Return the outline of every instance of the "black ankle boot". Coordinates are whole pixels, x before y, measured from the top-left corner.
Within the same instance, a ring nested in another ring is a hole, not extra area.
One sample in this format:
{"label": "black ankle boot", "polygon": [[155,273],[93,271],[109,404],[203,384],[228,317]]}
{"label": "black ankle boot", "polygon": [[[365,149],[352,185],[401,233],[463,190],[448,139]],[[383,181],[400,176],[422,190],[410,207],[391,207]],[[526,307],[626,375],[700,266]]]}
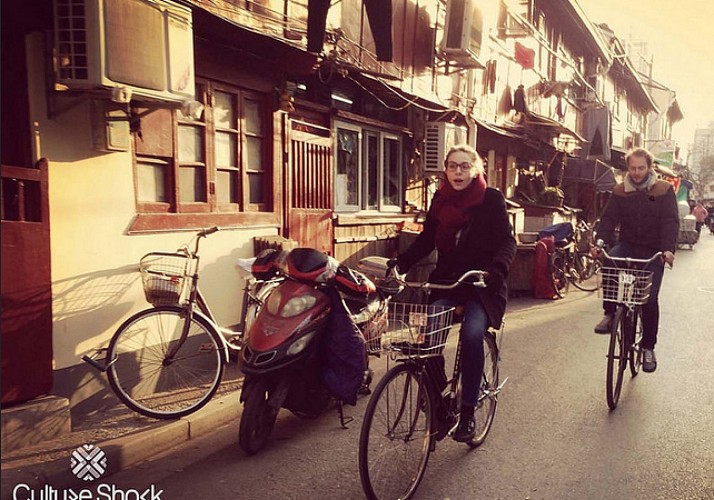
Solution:
{"label": "black ankle boot", "polygon": [[476,424],[474,414],[474,407],[463,406],[462,408],[458,426],[453,435],[453,439],[458,442],[468,442],[474,439],[475,433],[475,426]]}

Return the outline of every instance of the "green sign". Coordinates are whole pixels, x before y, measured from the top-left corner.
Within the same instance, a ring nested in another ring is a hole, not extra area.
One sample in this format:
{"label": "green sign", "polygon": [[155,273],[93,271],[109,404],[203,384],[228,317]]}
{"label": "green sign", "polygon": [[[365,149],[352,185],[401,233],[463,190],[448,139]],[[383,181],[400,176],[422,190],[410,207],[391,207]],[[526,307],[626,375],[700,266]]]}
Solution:
{"label": "green sign", "polygon": [[649,149],[657,162],[661,165],[668,167],[672,167],[674,162],[674,154],[675,148],[674,141],[667,139],[655,141]]}

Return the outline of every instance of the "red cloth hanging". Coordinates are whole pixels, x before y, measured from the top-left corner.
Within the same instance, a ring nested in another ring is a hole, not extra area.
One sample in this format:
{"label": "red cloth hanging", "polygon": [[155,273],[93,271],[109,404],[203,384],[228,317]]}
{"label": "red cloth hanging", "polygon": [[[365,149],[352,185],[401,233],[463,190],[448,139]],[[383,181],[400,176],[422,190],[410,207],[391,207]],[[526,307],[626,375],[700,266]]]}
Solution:
{"label": "red cloth hanging", "polygon": [[525,69],[533,69],[535,60],[535,51],[527,47],[519,42],[515,42],[515,58],[517,63],[521,65]]}

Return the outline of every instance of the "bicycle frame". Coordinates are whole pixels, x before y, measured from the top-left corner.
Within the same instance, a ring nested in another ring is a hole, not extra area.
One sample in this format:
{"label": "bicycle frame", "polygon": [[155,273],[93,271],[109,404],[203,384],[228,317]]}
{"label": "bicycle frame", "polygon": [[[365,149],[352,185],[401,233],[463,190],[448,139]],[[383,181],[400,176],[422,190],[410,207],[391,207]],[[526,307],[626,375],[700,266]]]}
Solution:
{"label": "bicycle frame", "polygon": [[[261,307],[267,294],[258,292],[268,284],[267,292],[273,288],[270,284],[280,280],[256,280],[252,278],[246,280],[243,290],[243,297],[241,315],[240,328],[236,331],[219,326],[211,309],[205,297],[198,286],[199,272],[199,250],[200,240],[218,231],[219,227],[215,226],[198,232],[189,243],[179,248],[176,253],[185,254],[187,258],[194,260],[188,286],[189,290],[185,303],[180,307],[184,310],[186,317],[182,333],[177,343],[171,347],[166,357],[166,363],[170,364],[188,336],[192,318],[197,315],[208,322],[222,342],[222,360],[229,363],[231,351],[239,352],[246,332],[247,314],[249,307],[254,304]],[[114,360],[107,361],[103,364],[94,359],[105,351],[106,347],[97,349],[93,356],[86,355],[82,356],[82,360],[101,372],[106,372]],[[237,343],[232,342],[237,339]]]}
{"label": "bicycle frame", "polygon": [[[485,287],[488,272],[476,270],[467,271],[457,280],[450,284],[444,284],[425,282],[409,282],[401,280],[397,275],[396,270],[391,268],[391,276],[405,286],[413,289],[424,290],[426,293],[425,302],[431,290],[449,290],[464,284],[469,284],[476,287]],[[461,371],[461,340],[457,342],[451,378],[447,380],[446,386],[449,390],[439,394],[439,401],[443,402],[444,398],[448,396],[448,405],[445,409],[449,415],[457,414],[458,388]],[[421,376],[426,376],[433,389],[439,385],[427,368],[427,359],[444,355],[440,353],[423,356],[411,354],[404,358],[397,358],[396,361],[416,365]],[[477,406],[481,405],[484,400],[488,398],[496,399],[508,380],[508,376],[494,389],[485,389],[478,397]],[[500,360],[500,350],[505,323],[501,323],[500,335],[490,331],[493,336],[497,338],[496,346],[497,358],[497,365]],[[474,282],[466,281],[471,278],[475,278]],[[433,409],[436,415],[438,406]],[[393,358],[399,355],[395,352]]]}
{"label": "bicycle frame", "polygon": [[[452,378],[444,383],[431,369],[443,370],[441,365],[431,366],[430,360],[444,360],[442,352],[424,351],[399,342],[388,347],[389,359],[394,359],[396,364],[390,368],[374,389],[367,406],[360,435],[359,460],[360,477],[363,489],[368,498],[411,498],[424,476],[430,453],[435,450],[436,443],[453,432],[458,422],[459,380],[461,373],[462,346],[460,338],[456,348]],[[482,444],[491,427],[496,409],[497,397],[507,380],[498,385],[498,347],[494,331],[488,330],[484,338],[487,365],[490,360],[489,370],[485,368],[480,385],[482,390],[477,403],[477,432],[473,439],[465,444],[472,448]],[[447,285],[432,283],[407,283],[397,276],[393,268],[386,277],[397,279],[401,284],[427,291],[431,289],[450,289],[467,283],[469,277],[476,277],[476,286],[485,286],[486,272],[470,271],[455,282]],[[416,324],[424,325],[417,319]]]}
{"label": "bicycle frame", "polygon": [[636,337],[641,308],[649,299],[652,272],[645,268],[656,259],[662,257],[662,252],[658,252],[648,259],[640,259],[610,256],[602,247],[602,243],[598,242],[598,246],[604,255],[614,267],[603,267],[603,299],[617,304],[611,328],[606,378],[606,394],[608,407],[612,410],[616,408],[620,395],[625,365],[629,362],[632,377],[636,376],[639,371],[641,361],[640,356],[639,341]]}

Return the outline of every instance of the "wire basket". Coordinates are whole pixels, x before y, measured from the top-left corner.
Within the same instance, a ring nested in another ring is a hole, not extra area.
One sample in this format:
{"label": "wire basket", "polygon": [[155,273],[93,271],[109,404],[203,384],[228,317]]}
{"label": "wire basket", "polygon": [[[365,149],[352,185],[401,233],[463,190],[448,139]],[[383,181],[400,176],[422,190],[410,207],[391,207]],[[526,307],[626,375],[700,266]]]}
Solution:
{"label": "wire basket", "polygon": [[652,271],[633,269],[623,269],[611,267],[604,267],[601,269],[602,279],[602,290],[603,300],[612,302],[623,303],[629,306],[646,304],[649,299],[652,282]]}
{"label": "wire basket", "polygon": [[180,304],[184,298],[184,293],[187,282],[186,278],[190,275],[190,265],[192,260],[188,255],[161,253],[157,252],[145,255],[140,262],[140,269],[146,300],[154,306],[173,305]]}
{"label": "wire basket", "polygon": [[409,303],[390,302],[388,309],[388,328],[381,338],[381,347],[393,351],[398,351],[406,355],[424,355],[441,353],[445,347],[449,331],[454,321],[454,307],[450,307]]}

